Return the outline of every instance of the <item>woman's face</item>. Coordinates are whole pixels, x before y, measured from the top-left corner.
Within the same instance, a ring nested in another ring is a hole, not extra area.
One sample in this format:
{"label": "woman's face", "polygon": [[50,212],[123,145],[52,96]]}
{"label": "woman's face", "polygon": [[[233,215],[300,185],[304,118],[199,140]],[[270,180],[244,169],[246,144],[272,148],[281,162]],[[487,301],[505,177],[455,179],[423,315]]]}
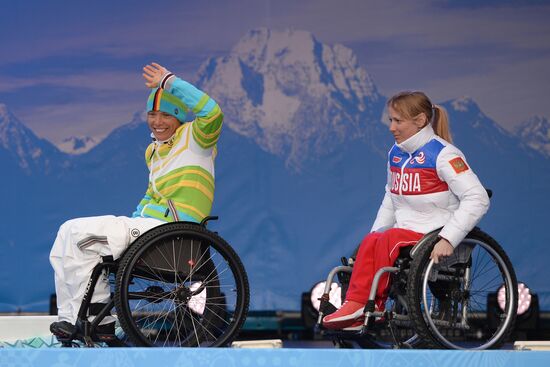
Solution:
{"label": "woman's face", "polygon": [[393,136],[397,144],[399,144],[403,142],[421,130],[423,126],[425,126],[427,120],[424,113],[422,113],[418,116],[413,119],[406,119],[401,115],[393,108],[389,105],[388,109],[390,124],[389,129]]}
{"label": "woman's face", "polygon": [[180,122],[173,116],[164,112],[158,111],[151,111],[147,113],[147,122],[150,129],[154,135],[157,140],[162,141],[166,141],[175,133],[176,129],[180,126]]}

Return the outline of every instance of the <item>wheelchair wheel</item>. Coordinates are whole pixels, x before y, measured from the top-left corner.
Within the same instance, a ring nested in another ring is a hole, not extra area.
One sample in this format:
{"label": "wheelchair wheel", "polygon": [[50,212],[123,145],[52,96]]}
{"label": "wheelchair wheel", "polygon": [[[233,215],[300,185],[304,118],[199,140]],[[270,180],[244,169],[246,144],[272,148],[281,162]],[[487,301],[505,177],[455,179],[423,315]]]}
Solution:
{"label": "wheelchair wheel", "polygon": [[162,225],[147,232],[135,241],[121,259],[116,276],[115,295],[115,305],[120,323],[131,343],[137,346],[178,347],[214,347],[227,345],[236,337],[245,320],[249,303],[249,288],[247,276],[241,261],[229,244],[216,234],[196,224],[177,222]]}
{"label": "wheelchair wheel", "polygon": [[[407,294],[409,309],[418,335],[431,347],[441,347],[453,349],[480,349],[497,348],[505,341],[514,327],[518,300],[516,276],[510,261],[500,245],[487,234],[476,228],[456,247],[452,255],[435,264],[429,258],[437,239],[437,232],[432,232],[414,255],[409,274]],[[487,318],[487,312],[497,312],[487,308],[489,295],[497,293],[502,285],[506,289],[506,303],[502,316],[497,318],[497,325],[490,327]]]}

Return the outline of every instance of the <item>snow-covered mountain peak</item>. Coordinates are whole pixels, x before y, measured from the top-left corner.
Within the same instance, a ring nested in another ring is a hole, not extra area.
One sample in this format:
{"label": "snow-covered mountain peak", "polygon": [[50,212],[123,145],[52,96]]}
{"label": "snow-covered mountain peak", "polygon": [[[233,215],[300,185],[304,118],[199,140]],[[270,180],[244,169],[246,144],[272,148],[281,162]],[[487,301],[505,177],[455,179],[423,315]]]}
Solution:
{"label": "snow-covered mountain peak", "polygon": [[471,97],[464,96],[444,103],[443,105],[451,116],[450,117],[451,131],[459,124],[467,125],[476,130],[479,136],[483,136],[488,140],[492,141],[496,144],[495,132],[510,139],[513,135],[504,129],[482,111],[477,103]]}
{"label": "snow-covered mountain peak", "polygon": [[13,114],[7,107],[5,104],[0,104],[0,146],[1,146],[7,149],[10,147],[10,142],[19,140],[22,136],[27,135],[30,130],[23,125]]}
{"label": "snow-covered mountain peak", "polygon": [[535,115],[525,121],[517,126],[514,131],[524,144],[538,151],[547,157],[550,157],[550,123],[546,117]]}
{"label": "snow-covered mountain peak", "polygon": [[452,105],[453,109],[457,111],[464,112],[475,111],[475,112],[479,111],[479,106],[475,103],[471,97],[467,96],[463,96],[452,101]]}
{"label": "snow-covered mountain peak", "polygon": [[6,117],[7,119],[8,114],[8,110],[6,105],[2,103],[0,103],[0,121],[3,121]]}
{"label": "snow-covered mountain peak", "polygon": [[0,139],[6,133],[5,130],[8,129],[8,126],[16,125],[20,125],[21,124],[14,115],[8,108],[5,104],[1,103],[0,104]]}
{"label": "snow-covered mountain peak", "polygon": [[240,57],[244,62],[260,71],[264,67],[269,67],[269,60],[278,59],[282,62],[288,64],[293,64],[297,62],[304,62],[310,64],[314,62],[312,55],[314,45],[316,41],[311,33],[304,31],[287,30],[279,31],[273,31],[266,28],[262,28],[251,31],[241,38],[231,51],[232,54]]}
{"label": "snow-covered mountain peak", "polygon": [[286,84],[288,89],[292,89],[291,85],[297,82],[310,84],[308,90],[320,93],[337,89],[346,93],[349,98],[353,94],[360,98],[367,96],[378,99],[378,93],[368,73],[358,65],[356,57],[352,50],[340,44],[328,45],[320,43],[310,32],[290,29],[282,30],[272,30],[265,28],[249,31],[233,48],[230,55],[237,57],[248,67],[261,74],[281,74],[277,81],[284,90]]}
{"label": "snow-covered mountain peak", "polygon": [[92,137],[86,136],[81,136],[79,137],[73,136],[65,139],[59,144],[57,146],[60,150],[66,153],[75,155],[80,154],[87,152],[99,143],[99,139],[96,139]]}
{"label": "snow-covered mountain peak", "polygon": [[353,51],[342,45],[328,45],[318,42],[310,32],[295,30],[285,30],[279,31],[262,28],[248,32],[226,56],[208,60],[201,66],[197,84],[218,101],[225,113],[226,126],[240,134],[252,138],[267,151],[287,158],[287,164],[298,164],[298,161],[310,155],[316,156],[331,151],[336,143],[359,138],[368,135],[368,123],[376,121],[382,110],[382,99],[366,70],[359,65]]}
{"label": "snow-covered mountain peak", "polygon": [[520,135],[525,135],[529,133],[541,133],[546,136],[550,131],[550,125],[549,121],[545,117],[538,115],[534,115],[523,122],[517,126],[514,131]]}
{"label": "snow-covered mountain peak", "polygon": [[54,165],[63,165],[65,163],[58,149],[46,140],[38,138],[31,130],[18,120],[16,116],[8,109],[6,105],[0,103],[0,147],[6,150],[11,157],[11,161],[15,163],[28,174],[35,170],[40,170],[43,172],[50,172]]}

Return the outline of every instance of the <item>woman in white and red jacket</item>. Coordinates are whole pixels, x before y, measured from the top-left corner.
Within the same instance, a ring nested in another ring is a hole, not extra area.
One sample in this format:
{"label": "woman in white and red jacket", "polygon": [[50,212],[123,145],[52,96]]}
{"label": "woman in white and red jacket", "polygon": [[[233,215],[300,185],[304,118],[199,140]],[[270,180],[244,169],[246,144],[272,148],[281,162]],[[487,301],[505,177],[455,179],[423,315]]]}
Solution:
{"label": "woman in white and red jacket", "polygon": [[[323,325],[330,329],[359,330],[363,325],[364,315],[363,310],[367,301],[374,275],[380,268],[393,265],[401,247],[414,245],[424,234],[441,227],[440,238],[430,255],[436,264],[440,257],[450,256],[455,248],[476,225],[489,208],[489,199],[486,191],[469,165],[461,151],[452,145],[447,115],[444,109],[433,104],[423,92],[402,92],[390,98],[387,104],[390,123],[389,129],[396,141],[388,153],[388,177],[385,195],[370,233],[363,239],[358,252],[345,302],[339,310],[323,318]],[[381,278],[375,301],[378,310],[383,310],[389,286],[389,277],[387,273]]]}

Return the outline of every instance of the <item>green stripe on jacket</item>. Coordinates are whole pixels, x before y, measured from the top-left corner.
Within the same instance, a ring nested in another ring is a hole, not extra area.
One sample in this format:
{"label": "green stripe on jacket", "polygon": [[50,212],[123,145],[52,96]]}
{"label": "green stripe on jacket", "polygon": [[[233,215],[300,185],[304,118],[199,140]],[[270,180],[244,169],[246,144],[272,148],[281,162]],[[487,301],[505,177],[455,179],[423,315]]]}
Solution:
{"label": "green stripe on jacket", "polygon": [[216,104],[214,108],[204,117],[197,117],[193,123],[193,136],[195,140],[202,148],[206,149],[215,145],[219,138],[224,116],[219,106]]}
{"label": "green stripe on jacket", "polygon": [[[186,214],[194,218],[199,221],[210,214],[214,197],[214,191],[215,185],[213,176],[206,170],[199,166],[186,166],[171,171],[155,180],[155,186],[158,192],[161,196],[152,190],[148,190],[149,200],[144,199],[139,203],[138,207],[145,208],[143,214],[164,220],[168,220],[164,217],[165,212],[168,207],[168,200],[172,200],[178,211]],[[148,204],[162,206],[162,210],[155,210],[145,206]]]}

